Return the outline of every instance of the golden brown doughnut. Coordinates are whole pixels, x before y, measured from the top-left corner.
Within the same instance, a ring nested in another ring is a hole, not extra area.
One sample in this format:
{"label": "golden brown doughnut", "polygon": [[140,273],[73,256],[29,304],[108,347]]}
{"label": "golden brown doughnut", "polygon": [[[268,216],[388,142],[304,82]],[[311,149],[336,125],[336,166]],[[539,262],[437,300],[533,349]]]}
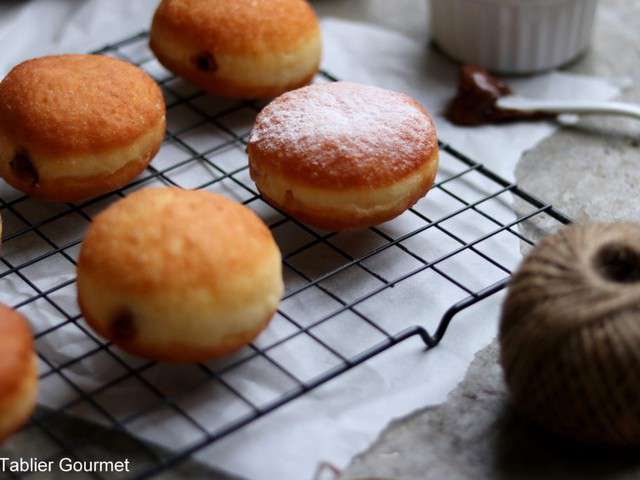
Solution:
{"label": "golden brown doughnut", "polygon": [[162,0],[155,14],[150,35],[150,46],[160,62],[171,71],[216,95],[238,98],[259,98],[276,96],[281,93],[310,83],[319,68],[321,53],[321,35],[316,15],[306,0]]}
{"label": "golden brown doughnut", "polygon": [[36,404],[38,379],[37,362],[34,351],[32,334],[25,318],[20,313],[0,303],[0,443],[17,430],[28,420]]}
{"label": "golden brown doughnut", "polygon": [[78,201],[114,190],[125,185],[146,167],[159,148],[165,134],[165,109],[163,96],[158,86],[145,72],[131,64],[110,57],[93,55],[65,55],[37,58],[16,66],[0,84],[0,173],[8,183],[29,195],[52,201]]}
{"label": "golden brown doughnut", "polygon": [[321,228],[335,230],[362,228],[381,223],[396,217],[425,195],[434,182],[438,165],[438,146],[435,128],[429,115],[419,103],[403,94],[369,86],[345,82],[337,82],[314,85],[284,94],[273,101],[257,117],[248,148],[251,175],[263,197],[272,204],[302,221]]}
{"label": "golden brown doughnut", "polygon": [[249,208],[218,195],[203,191],[190,191],[173,188],[148,188],[136,192],[111,206],[95,218],[81,247],[77,275],[79,303],[88,324],[100,334],[129,352],[152,359],[177,362],[202,361],[234,352],[249,343],[264,329],[275,312],[283,291],[280,252],[269,230]]}

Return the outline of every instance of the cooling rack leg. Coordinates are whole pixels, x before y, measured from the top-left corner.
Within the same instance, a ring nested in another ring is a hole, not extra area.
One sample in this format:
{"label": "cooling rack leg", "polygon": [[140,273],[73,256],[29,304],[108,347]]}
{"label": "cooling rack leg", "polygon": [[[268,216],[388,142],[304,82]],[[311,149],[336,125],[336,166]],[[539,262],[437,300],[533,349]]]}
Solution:
{"label": "cooling rack leg", "polygon": [[435,334],[432,339],[435,344],[429,346],[435,346],[442,340],[453,318],[456,315],[463,310],[493,295],[506,288],[511,278],[506,278],[488,287],[474,295],[467,298],[461,301],[449,308],[442,318],[439,324]]}

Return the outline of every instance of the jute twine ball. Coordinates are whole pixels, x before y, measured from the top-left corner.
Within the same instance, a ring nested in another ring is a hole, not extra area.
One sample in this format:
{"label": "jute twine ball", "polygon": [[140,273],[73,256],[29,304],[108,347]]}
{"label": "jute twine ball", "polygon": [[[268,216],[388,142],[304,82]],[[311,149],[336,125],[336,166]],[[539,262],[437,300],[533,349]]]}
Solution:
{"label": "jute twine ball", "polygon": [[605,445],[640,446],[640,225],[618,223],[570,226],[541,242],[529,255],[513,278],[503,310],[500,328],[501,361],[515,406],[546,429],[584,443]]}

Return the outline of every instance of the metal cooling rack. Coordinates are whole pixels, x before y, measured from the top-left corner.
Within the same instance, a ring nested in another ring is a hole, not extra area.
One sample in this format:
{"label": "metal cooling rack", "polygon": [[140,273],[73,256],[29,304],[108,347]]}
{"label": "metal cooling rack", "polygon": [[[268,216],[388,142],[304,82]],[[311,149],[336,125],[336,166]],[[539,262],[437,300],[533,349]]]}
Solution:
{"label": "metal cooling rack", "polygon": [[[193,430],[193,437],[164,450],[140,441],[146,456],[135,465],[131,478],[147,478],[160,474],[225,437],[402,342],[418,336],[430,350],[442,340],[452,319],[460,312],[503,289],[518,259],[497,261],[506,239],[534,244],[518,226],[542,218],[566,225],[568,218],[448,145],[441,142],[441,168],[437,181],[428,197],[396,220],[362,232],[337,234],[317,231],[264,204],[249,177],[245,151],[250,126],[262,104],[213,99],[164,71],[148,50],[146,32],[94,52],[126,59],[148,71],[164,89],[168,110],[168,132],[161,151],[146,172],[124,189],[80,204],[54,205],[39,203],[6,186],[0,191],[0,206],[5,225],[0,275],[0,301],[7,295],[24,299],[13,306],[38,323],[35,334],[40,364],[41,400],[51,408],[40,408],[30,424],[10,442],[20,455],[29,450],[40,459],[92,459],[92,445],[104,442],[106,430],[130,438],[139,432],[139,422],[150,417],[153,422],[176,422]],[[251,346],[229,359],[208,364],[173,367],[135,359],[97,337],[85,324],[75,304],[75,259],[84,230],[97,212],[134,189],[155,184],[204,189],[225,193],[255,210],[269,225],[283,251],[286,295],[268,331]],[[411,295],[412,282],[429,280],[429,291],[455,291],[460,301],[436,314],[431,325],[417,325],[408,313],[392,320],[377,317],[376,302],[394,301],[408,308],[433,308],[434,295]],[[190,395],[204,389],[233,407],[215,423],[204,423],[189,401]],[[105,429],[93,435],[64,432],[58,425],[60,414],[92,418]],[[73,373],[87,365],[99,365],[108,373],[89,388]],[[265,394],[243,383],[243,375],[256,374],[278,377]],[[286,354],[299,348],[325,360],[301,369],[301,359]],[[481,278],[473,277],[478,265],[495,273]],[[124,398],[110,398],[110,392],[128,390],[136,393]],[[179,386],[165,385],[164,376],[183,378]],[[343,328],[353,331],[348,344],[340,339]],[[336,80],[323,71],[316,81]],[[50,391],[65,393],[54,399],[43,397]],[[513,197],[520,199],[517,212],[512,205]],[[480,226],[470,234],[466,223]],[[91,478],[106,478],[95,472]]]}

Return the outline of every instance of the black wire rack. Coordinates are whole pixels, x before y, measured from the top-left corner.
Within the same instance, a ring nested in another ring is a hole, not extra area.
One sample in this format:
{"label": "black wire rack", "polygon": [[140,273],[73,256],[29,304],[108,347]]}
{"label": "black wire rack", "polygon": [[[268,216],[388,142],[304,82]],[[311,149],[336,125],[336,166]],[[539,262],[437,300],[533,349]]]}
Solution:
{"label": "black wire rack", "polygon": [[[156,476],[249,424],[408,339],[419,337],[428,350],[438,345],[455,315],[505,288],[519,255],[505,261],[505,245],[534,244],[521,225],[542,219],[559,225],[570,222],[564,215],[442,142],[441,167],[436,183],[427,197],[394,221],[361,232],[329,233],[309,228],[263,202],[249,177],[245,149],[249,131],[262,103],[224,100],[207,96],[163,69],[148,50],[146,32],[94,52],[121,58],[142,67],[156,79],[165,93],[168,111],[168,132],[161,150],[145,173],[124,189],[80,204],[55,205],[40,203],[4,185],[0,191],[0,205],[5,227],[0,275],[0,301],[8,300],[33,323],[40,366],[41,405],[30,424],[8,444],[16,454],[30,453],[43,460],[67,457],[76,460],[92,459],[92,445],[105,441],[105,430],[128,438],[139,437],[144,426],[177,423],[194,434],[171,443],[171,448],[156,448],[153,443],[139,442],[145,454],[128,477],[141,479]],[[133,358],[96,336],[83,321],[75,302],[75,261],[83,233],[96,213],[133,190],[155,184],[212,190],[230,196],[256,211],[270,227],[283,252],[286,293],[279,310],[265,334],[240,353],[222,361],[177,367]],[[60,417],[88,418],[105,429],[94,435],[68,432],[69,426],[59,427]],[[205,398],[229,406],[219,418],[202,417],[197,409]],[[398,319],[379,318],[380,302],[398,305]],[[434,296],[446,291],[460,300],[454,306],[438,307]],[[244,377],[277,378],[262,390],[246,383]],[[417,323],[411,312],[428,311],[431,316]],[[317,82],[337,80],[327,72],[320,72]],[[310,360],[306,362],[290,353],[303,350]],[[93,383],[82,379],[82,372],[91,372]],[[105,474],[91,473],[92,478],[105,478]],[[12,478],[24,478],[25,474],[11,473]],[[512,199],[518,199],[517,212]]]}

